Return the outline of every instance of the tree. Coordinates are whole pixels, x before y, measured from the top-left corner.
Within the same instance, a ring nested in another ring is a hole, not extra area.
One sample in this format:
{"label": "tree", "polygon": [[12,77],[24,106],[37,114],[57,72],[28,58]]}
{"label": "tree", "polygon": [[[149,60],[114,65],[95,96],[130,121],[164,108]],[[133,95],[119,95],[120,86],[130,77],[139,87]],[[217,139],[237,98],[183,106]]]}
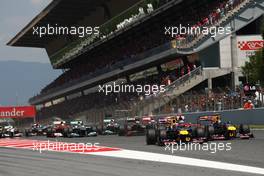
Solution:
{"label": "tree", "polygon": [[245,63],[245,66],[243,67],[242,68],[243,75],[247,77],[247,80],[249,80],[249,82],[255,83],[260,82],[261,85],[264,86],[264,49],[262,48],[261,50],[257,51],[255,55],[250,57],[250,61]]}
{"label": "tree", "polygon": [[[260,82],[261,86],[264,86],[264,48],[263,48],[256,52],[257,53],[253,56],[251,56],[249,62],[246,62],[244,67],[242,67],[242,72],[245,77],[246,75],[247,81],[255,83]],[[261,31],[263,39],[264,39],[264,19],[262,22]]]}

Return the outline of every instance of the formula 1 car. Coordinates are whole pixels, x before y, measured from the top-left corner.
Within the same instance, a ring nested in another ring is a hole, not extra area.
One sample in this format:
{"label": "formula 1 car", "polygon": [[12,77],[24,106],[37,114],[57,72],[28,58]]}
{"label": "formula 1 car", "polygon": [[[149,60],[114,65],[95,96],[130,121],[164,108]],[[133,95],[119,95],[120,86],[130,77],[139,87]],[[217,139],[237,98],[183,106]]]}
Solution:
{"label": "formula 1 car", "polygon": [[118,135],[121,136],[128,136],[141,135],[145,135],[145,132],[146,126],[143,125],[138,117],[133,117],[135,118],[125,118],[125,120],[121,119],[119,122],[120,126],[119,127]]}
{"label": "formula 1 car", "polygon": [[213,114],[215,115],[202,116],[198,117],[197,122],[197,124],[205,128],[207,133],[206,134],[207,139],[210,140],[224,140],[233,139],[238,137],[242,139],[246,139],[253,138],[254,136],[251,132],[250,134],[250,129],[248,125],[244,125],[242,124],[238,126],[231,124],[231,122],[221,122],[221,116],[218,114]]}
{"label": "formula 1 car", "polygon": [[153,116],[143,116],[141,120],[142,125],[145,126],[146,129],[150,128],[154,128],[153,127],[156,123],[156,122]]}
{"label": "formula 1 car", "polygon": [[0,138],[4,138],[8,137],[12,138],[13,137],[22,137],[23,135],[18,129],[8,123],[6,124],[3,125],[3,123],[0,128]]}
{"label": "formula 1 car", "polygon": [[193,125],[189,123],[185,123],[181,121],[179,121],[179,118],[174,116],[169,116],[171,117],[165,117],[159,118],[157,124],[152,128],[148,128],[146,132],[146,141],[147,145],[152,145],[156,144],[161,146],[165,144],[166,143],[172,143],[176,142],[177,143],[182,142],[186,143],[191,142],[196,142],[201,143],[205,142],[205,132],[204,128],[198,127],[200,126]]}
{"label": "formula 1 car", "polygon": [[119,124],[113,119],[104,119],[104,122],[103,127],[101,131],[101,134],[104,135],[116,135],[118,132],[119,128]]}
{"label": "formula 1 car", "polygon": [[93,137],[97,136],[97,133],[92,126],[84,125],[83,121],[81,120],[73,120],[75,121],[71,121],[68,126],[64,129],[64,137]]}
{"label": "formula 1 car", "polygon": [[38,124],[33,124],[31,128],[27,129],[26,128],[24,133],[26,137],[37,136],[45,136],[47,133],[47,126],[45,126]]}
{"label": "formula 1 car", "polygon": [[64,137],[83,137],[87,136],[87,134],[86,127],[84,126],[82,121],[81,120],[77,120],[75,121],[71,121],[68,126],[64,129]]}
{"label": "formula 1 car", "polygon": [[98,134],[96,128],[94,126],[90,126],[86,125],[85,126],[87,132],[86,133],[87,135],[85,136],[90,137],[94,137],[98,136]]}
{"label": "formula 1 car", "polygon": [[47,132],[46,136],[49,137],[63,137],[63,136],[65,137],[66,135],[65,130],[66,132],[69,127],[68,123],[67,125],[65,121],[60,120],[56,120],[52,122],[52,124],[47,127]]}

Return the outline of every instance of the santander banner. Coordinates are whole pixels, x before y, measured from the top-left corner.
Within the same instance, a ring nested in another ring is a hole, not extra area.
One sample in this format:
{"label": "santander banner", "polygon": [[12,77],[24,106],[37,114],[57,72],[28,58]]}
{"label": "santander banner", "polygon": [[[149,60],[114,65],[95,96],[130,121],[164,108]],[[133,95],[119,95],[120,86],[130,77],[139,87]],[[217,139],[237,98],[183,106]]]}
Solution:
{"label": "santander banner", "polygon": [[0,118],[34,118],[36,115],[36,110],[34,106],[17,106],[15,107],[0,107]]}

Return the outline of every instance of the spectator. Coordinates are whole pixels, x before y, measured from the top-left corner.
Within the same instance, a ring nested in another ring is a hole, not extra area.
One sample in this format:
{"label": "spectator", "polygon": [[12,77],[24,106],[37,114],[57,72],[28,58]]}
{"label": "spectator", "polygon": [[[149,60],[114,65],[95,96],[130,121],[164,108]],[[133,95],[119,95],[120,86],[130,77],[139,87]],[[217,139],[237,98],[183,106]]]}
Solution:
{"label": "spectator", "polygon": [[234,0],[229,0],[229,4],[231,9],[235,8],[234,7]]}
{"label": "spectator", "polygon": [[254,106],[251,100],[248,100],[244,105],[244,109],[247,110],[253,109]]}

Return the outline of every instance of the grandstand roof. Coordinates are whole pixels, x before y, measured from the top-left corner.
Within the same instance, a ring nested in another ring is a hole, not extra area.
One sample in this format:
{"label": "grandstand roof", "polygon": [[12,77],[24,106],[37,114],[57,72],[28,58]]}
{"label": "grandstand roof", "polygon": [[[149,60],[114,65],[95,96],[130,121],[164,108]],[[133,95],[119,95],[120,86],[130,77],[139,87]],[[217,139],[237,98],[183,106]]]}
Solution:
{"label": "grandstand roof", "polygon": [[[41,38],[36,35],[33,35],[33,26],[43,26],[49,24],[60,24],[65,26],[69,26],[76,23],[76,21],[85,16],[89,16],[96,6],[102,4],[105,0],[68,0],[53,0],[50,4],[35,17],[31,21],[31,22],[24,27],[16,36],[6,44],[10,46],[14,46],[33,47],[44,48],[46,43],[52,38],[47,36]],[[54,35],[52,37],[54,40]]]}

